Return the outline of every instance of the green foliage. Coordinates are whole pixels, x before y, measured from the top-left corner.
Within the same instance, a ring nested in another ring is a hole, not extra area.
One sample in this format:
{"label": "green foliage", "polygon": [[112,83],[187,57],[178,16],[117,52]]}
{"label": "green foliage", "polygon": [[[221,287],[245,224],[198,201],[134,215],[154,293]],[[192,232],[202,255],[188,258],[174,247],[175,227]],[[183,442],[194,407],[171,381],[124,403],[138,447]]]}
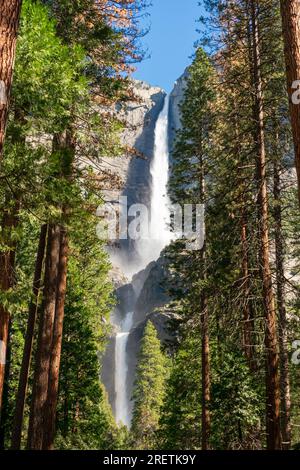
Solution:
{"label": "green foliage", "polygon": [[40,1],[24,0],[21,17],[20,32],[17,45],[16,64],[14,75],[12,102],[12,111],[17,112],[17,120],[15,114],[11,124],[12,134],[22,131],[17,128],[19,115],[24,137],[24,131],[32,133],[33,129],[45,132],[57,132],[64,128],[70,117],[71,106],[75,99],[79,104],[87,90],[87,83],[82,73],[85,66],[85,59],[84,50],[76,44],[71,47],[65,46],[57,36],[55,22],[49,18],[49,10],[42,5]]}
{"label": "green foliage", "polygon": [[196,53],[193,63],[188,69],[183,100],[180,106],[181,118],[181,129],[177,132],[175,144],[175,148],[172,154],[172,172],[170,180],[170,193],[174,202],[186,203],[190,204],[204,202],[199,199],[201,174],[204,164],[206,173],[208,161],[207,155],[209,147],[209,133],[213,125],[212,114],[212,104],[215,97],[214,86],[214,72],[212,66],[208,57],[200,47]]}
{"label": "green foliage", "polygon": [[60,387],[57,420],[57,425],[60,436],[56,443],[57,448],[82,449],[97,449],[114,448],[114,442],[117,432],[104,389],[99,383],[100,369],[98,354],[99,349],[104,347],[106,321],[109,305],[103,311],[103,300],[106,295],[103,284],[101,287],[101,276],[93,278],[95,283],[99,282],[98,287],[102,291],[103,299],[98,292],[98,297],[102,304],[95,312],[96,305],[92,308],[92,302],[85,302],[86,294],[93,296],[92,292],[86,291],[80,282],[87,275],[82,264],[75,267],[73,259],[68,281],[68,291],[65,314],[63,349],[60,376]]}
{"label": "green foliage", "polygon": [[164,403],[161,410],[160,423],[157,439],[159,448],[163,449],[184,450],[199,449],[201,436],[201,387],[199,386],[201,383],[201,344],[199,332],[196,330],[189,333],[185,339],[180,343],[180,347],[173,360],[171,371],[167,384]]}
{"label": "green foliage", "polygon": [[155,434],[158,428],[160,410],[165,394],[165,384],[168,372],[167,365],[167,361],[161,350],[161,345],[156,330],[151,321],[148,321],[145,330],[141,345],[136,374],[136,379],[133,396],[134,404],[131,433],[132,439],[132,447],[135,449],[151,449],[155,448]]}
{"label": "green foliage", "polygon": [[211,389],[211,394],[212,398],[210,407],[212,416],[211,443],[213,448],[223,450],[230,449],[234,450],[243,449],[259,449],[261,445],[261,420],[263,420],[263,412],[264,406],[263,397],[258,386],[250,372],[249,368],[241,352],[236,349],[231,352],[223,352],[221,360],[213,372],[213,381]]}

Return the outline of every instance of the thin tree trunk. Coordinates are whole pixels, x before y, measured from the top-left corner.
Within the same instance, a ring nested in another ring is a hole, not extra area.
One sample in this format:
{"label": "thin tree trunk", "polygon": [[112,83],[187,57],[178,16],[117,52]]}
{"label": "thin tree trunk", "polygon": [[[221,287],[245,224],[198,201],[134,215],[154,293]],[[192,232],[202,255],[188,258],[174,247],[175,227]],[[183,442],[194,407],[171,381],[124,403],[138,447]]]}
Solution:
{"label": "thin tree trunk", "polygon": [[48,393],[46,405],[46,413],[43,449],[47,450],[51,450],[53,447],[55,432],[56,410],[58,397],[59,375],[61,354],[63,331],[63,327],[65,300],[67,283],[68,247],[68,237],[66,228],[61,228],[60,249],[59,269],[57,295],[56,310],[52,344],[51,361],[49,374]]}
{"label": "thin tree trunk", "polygon": [[[209,450],[210,446],[210,435],[211,423],[209,406],[210,402],[210,354],[209,331],[209,317],[207,295],[207,288],[204,284],[202,288],[201,297],[201,317],[200,315],[201,323],[201,358],[202,380],[202,419],[201,417],[202,424],[201,428],[202,444],[202,450]],[[202,148],[200,152],[201,155],[199,164],[200,166],[200,195],[201,203],[205,204],[205,195],[204,164],[202,154]],[[204,243],[200,253],[201,263],[201,279],[205,282],[207,278],[206,246],[206,242],[204,239]]]}
{"label": "thin tree trunk", "polygon": [[[243,348],[247,362],[251,370],[255,370],[256,368],[254,354],[255,352],[253,343],[254,341],[254,318],[252,304],[250,297],[250,289],[251,291],[249,268],[249,254],[248,231],[247,203],[245,182],[245,178],[243,178],[240,185],[242,211],[241,220],[241,249],[242,253],[241,270],[241,288],[243,292],[243,323],[242,334]],[[238,128],[238,122],[236,118],[238,115],[238,109],[235,102],[235,131],[236,151],[237,155],[241,155],[241,151],[240,138]],[[248,28],[248,44],[251,45],[249,26]],[[250,55],[250,46],[248,49]]]}
{"label": "thin tree trunk", "polygon": [[15,56],[16,44],[22,0],[1,0],[0,3],[0,160],[2,155],[7,121],[10,97]]}
{"label": "thin tree trunk", "polygon": [[265,318],[265,337],[266,359],[266,418],[267,448],[270,450],[281,448],[280,418],[280,400],[279,361],[277,347],[276,312],[269,255],[269,232],[268,221],[269,213],[267,187],[266,164],[265,136],[264,133],[264,117],[260,54],[258,22],[258,10],[256,0],[250,0],[253,48],[253,68],[255,100],[254,119],[256,130],[257,164],[258,188],[259,222],[260,252],[261,273],[262,277]]}
{"label": "thin tree trunk", "polygon": [[46,260],[45,265],[45,281],[43,297],[43,302],[38,339],[38,345],[32,395],[28,434],[28,443],[27,445],[29,449],[42,450],[45,414],[45,405],[47,397],[50,362],[56,302],[58,272],[60,241],[60,227],[56,224],[49,225]]}
{"label": "thin tree trunk", "polygon": [[277,300],[279,316],[279,339],[280,361],[280,379],[281,391],[282,417],[281,421],[282,425],[283,450],[289,450],[291,442],[291,431],[290,414],[291,404],[290,389],[289,366],[289,357],[287,349],[288,338],[286,310],[285,279],[284,270],[284,246],[282,228],[281,186],[279,165],[275,161],[274,166],[274,193],[275,207],[274,211],[275,227],[275,241],[276,263]]}
{"label": "thin tree trunk", "polygon": [[[300,80],[300,2],[297,0],[281,0],[281,12],[283,29],[283,33],[285,49],[286,73],[287,79],[287,87],[289,99],[290,112],[295,155],[295,163],[298,177],[299,199],[300,204],[300,104],[293,103],[292,96],[295,91],[293,84],[295,81]],[[300,88],[297,85],[296,88]]]}
{"label": "thin tree trunk", "polygon": [[4,383],[3,394],[3,403],[1,416],[0,429],[0,450],[5,450],[6,437],[9,431],[8,427],[10,410],[9,409],[9,403],[10,383],[9,383],[11,367],[11,318],[10,320],[8,337],[7,350],[7,358],[6,362]]}
{"label": "thin tree trunk", "polygon": [[[11,239],[6,240],[7,236],[10,238],[10,234],[18,224],[18,211],[19,207],[17,203],[15,207],[12,211],[5,211],[3,217],[2,223],[3,239],[4,243],[10,247],[6,251],[0,252],[0,290],[4,293],[9,291],[14,286],[15,282],[14,270],[15,266],[15,243],[10,240]],[[0,346],[1,350],[0,371],[0,417],[1,415],[3,390],[5,373],[6,352],[9,332],[10,314],[4,304],[0,304]]]}
{"label": "thin tree trunk", "polygon": [[202,354],[201,352],[202,360],[202,450],[209,450],[210,446],[209,442],[210,440],[210,433],[211,423],[209,406],[210,400],[210,353],[209,336],[208,313],[207,297],[205,291],[202,295],[201,304],[202,309],[201,316],[202,342]]}
{"label": "thin tree trunk", "polygon": [[241,239],[242,253],[242,285],[244,302],[243,309],[243,347],[247,361],[251,370],[255,370],[254,351],[253,340],[254,321],[253,314],[250,297],[249,263],[248,248],[249,250],[247,235],[247,220],[245,212],[245,208],[243,208],[242,211]]}
{"label": "thin tree trunk", "polygon": [[43,225],[41,228],[39,243],[37,253],[33,285],[33,299],[30,305],[27,326],[24,348],[21,368],[20,372],[18,390],[16,400],[16,405],[13,425],[12,440],[11,448],[15,450],[20,449],[21,441],[23,418],[29,374],[32,352],[34,333],[38,307],[38,299],[42,283],[42,273],[45,253],[48,225]]}
{"label": "thin tree trunk", "polygon": [[[5,206],[3,211],[3,215],[1,223],[2,233],[2,243],[9,249],[6,249],[0,253],[0,289],[2,292],[6,292],[14,287],[15,281],[14,275],[15,263],[15,257],[16,243],[12,237],[12,233],[18,225],[19,221],[19,216],[18,216],[21,204],[21,198],[19,194],[12,194],[7,190],[5,197]],[[8,332],[9,334],[8,326],[10,322],[10,315],[5,305],[0,304],[0,357],[0,415],[1,417],[2,400],[4,373],[5,375],[5,362],[7,338]],[[15,120],[24,125],[23,111],[15,110]],[[25,139],[23,137],[19,139],[12,138],[12,143],[24,143]]]}

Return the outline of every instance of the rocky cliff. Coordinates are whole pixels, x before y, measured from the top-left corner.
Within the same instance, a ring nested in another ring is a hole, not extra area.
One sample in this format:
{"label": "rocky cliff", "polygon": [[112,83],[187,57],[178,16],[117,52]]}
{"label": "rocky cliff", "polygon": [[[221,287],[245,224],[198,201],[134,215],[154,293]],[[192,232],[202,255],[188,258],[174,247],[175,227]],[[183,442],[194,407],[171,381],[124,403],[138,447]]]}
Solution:
{"label": "rocky cliff", "polygon": [[175,82],[174,87],[170,95],[169,123],[169,145],[170,155],[172,156],[173,145],[175,141],[176,131],[181,128],[180,115],[180,105],[184,97],[184,94],[188,72],[188,69],[186,69],[182,76]]}

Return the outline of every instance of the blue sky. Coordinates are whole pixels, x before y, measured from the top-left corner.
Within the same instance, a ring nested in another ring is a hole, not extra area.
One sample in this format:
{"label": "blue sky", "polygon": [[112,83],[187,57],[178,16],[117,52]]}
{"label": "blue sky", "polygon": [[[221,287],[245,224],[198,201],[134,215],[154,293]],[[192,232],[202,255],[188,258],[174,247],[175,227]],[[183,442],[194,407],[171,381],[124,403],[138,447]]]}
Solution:
{"label": "blue sky", "polygon": [[134,75],[137,79],[144,80],[152,85],[159,86],[170,92],[176,79],[182,74],[185,68],[191,61],[190,57],[194,50],[193,46],[195,42],[199,37],[196,31],[197,25],[196,20],[200,17],[201,9],[198,5],[199,0],[152,0],[153,6],[149,9],[150,17],[146,19],[146,23],[151,25],[151,31],[142,40],[143,45],[149,50],[150,58],[137,65],[137,70]]}

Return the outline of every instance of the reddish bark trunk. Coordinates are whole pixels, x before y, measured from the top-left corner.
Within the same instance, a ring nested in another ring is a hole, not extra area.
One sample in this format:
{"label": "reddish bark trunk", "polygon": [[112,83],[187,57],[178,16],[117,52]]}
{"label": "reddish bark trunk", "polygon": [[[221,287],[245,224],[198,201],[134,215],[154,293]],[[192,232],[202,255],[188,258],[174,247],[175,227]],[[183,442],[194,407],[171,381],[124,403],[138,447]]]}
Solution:
{"label": "reddish bark trunk", "polygon": [[0,3],[0,160],[3,151],[3,147],[8,114],[11,89],[13,72],[15,57],[16,44],[22,0],[1,0]]}
{"label": "reddish bark trunk", "polygon": [[[0,253],[0,290],[5,293],[13,287],[15,282],[14,272],[15,262],[15,244],[10,241],[10,233],[16,226],[18,222],[18,207],[15,207],[12,213],[8,212],[5,212],[2,220],[3,240],[9,247],[9,250]],[[5,372],[5,361],[8,338],[9,331],[10,315],[6,307],[2,304],[0,304],[0,344],[1,350],[0,373],[0,414],[1,416],[2,400]]]}
{"label": "reddish bark trunk", "polygon": [[51,450],[53,446],[55,434],[55,430],[56,410],[58,397],[59,375],[62,343],[63,331],[64,312],[67,283],[68,248],[68,238],[66,228],[61,228],[60,251],[58,281],[56,309],[52,345],[51,360],[49,375],[48,392],[46,406],[46,413],[43,449],[47,450]]}
{"label": "reddish bark trunk", "polygon": [[295,154],[295,163],[298,177],[299,199],[300,204],[300,104],[293,103],[292,96],[295,91],[293,84],[295,81],[300,80],[300,2],[297,0],[281,0],[281,12],[283,29],[283,33],[285,49],[286,73],[287,79],[287,86],[289,101],[292,130]]}
{"label": "reddish bark trunk", "polygon": [[35,370],[30,415],[28,434],[28,443],[27,445],[29,449],[42,450],[45,415],[45,405],[47,397],[51,353],[56,303],[60,242],[60,228],[57,224],[49,225],[47,249],[45,268],[45,283],[43,297],[44,297],[41,315],[38,339],[38,345]]}

